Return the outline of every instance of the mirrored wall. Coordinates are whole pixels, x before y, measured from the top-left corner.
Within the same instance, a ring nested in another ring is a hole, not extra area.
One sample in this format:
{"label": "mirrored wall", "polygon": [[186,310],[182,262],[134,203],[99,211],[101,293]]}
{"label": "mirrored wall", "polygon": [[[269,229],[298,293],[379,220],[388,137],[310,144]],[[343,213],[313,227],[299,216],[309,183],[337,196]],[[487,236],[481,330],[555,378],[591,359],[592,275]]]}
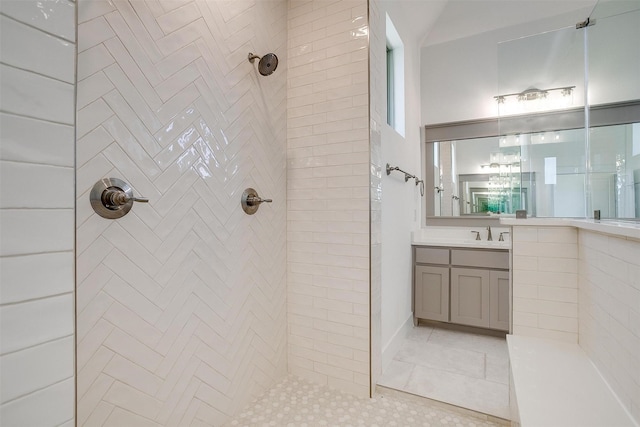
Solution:
{"label": "mirrored wall", "polygon": [[548,217],[586,217],[588,184],[591,195],[590,206],[601,211],[602,218],[640,218],[640,123],[625,124],[595,127],[590,128],[590,173],[586,174],[585,135],[584,129],[561,130],[438,142],[433,143],[433,149],[438,153],[434,168],[434,205],[438,206],[436,216],[473,215],[477,216],[512,215],[519,209],[527,210],[529,216]]}

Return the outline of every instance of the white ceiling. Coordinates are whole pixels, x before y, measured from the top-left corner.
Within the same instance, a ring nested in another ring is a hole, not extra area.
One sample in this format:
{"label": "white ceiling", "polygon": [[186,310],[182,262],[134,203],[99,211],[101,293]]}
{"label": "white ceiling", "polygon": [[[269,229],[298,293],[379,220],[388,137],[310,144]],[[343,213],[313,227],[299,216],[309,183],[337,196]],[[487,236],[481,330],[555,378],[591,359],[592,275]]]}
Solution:
{"label": "white ceiling", "polygon": [[568,19],[573,19],[576,23],[585,19],[596,4],[598,0],[382,0],[393,4],[402,11],[404,25],[411,28],[411,35],[422,41],[421,45],[432,45],[470,36],[481,33],[528,22],[541,20],[557,15],[568,14]]}

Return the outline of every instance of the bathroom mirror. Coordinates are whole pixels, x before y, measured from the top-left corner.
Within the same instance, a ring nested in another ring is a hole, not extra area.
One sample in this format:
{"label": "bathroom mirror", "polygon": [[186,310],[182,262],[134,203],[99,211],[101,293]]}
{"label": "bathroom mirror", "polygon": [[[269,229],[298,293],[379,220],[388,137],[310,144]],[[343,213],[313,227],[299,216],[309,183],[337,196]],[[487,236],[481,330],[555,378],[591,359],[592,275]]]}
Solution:
{"label": "bathroom mirror", "polygon": [[[586,150],[584,129],[570,129],[465,139],[428,143],[434,161],[431,170],[434,184],[433,199],[434,216],[513,216],[516,210],[525,209],[529,216],[548,217],[588,217],[590,208],[601,210],[601,218],[640,218],[640,122],[626,124],[590,127],[587,151]],[[587,174],[587,152],[590,168]]]}
{"label": "bathroom mirror", "polygon": [[434,169],[434,180],[436,189],[433,203],[437,206],[436,215],[445,216],[473,215],[478,216],[514,214],[516,210],[529,206],[532,200],[526,200],[534,195],[534,188],[530,187],[528,176],[523,177],[521,173],[521,147],[516,145],[501,146],[499,137],[487,137],[455,141],[435,142],[433,148],[439,154]]}

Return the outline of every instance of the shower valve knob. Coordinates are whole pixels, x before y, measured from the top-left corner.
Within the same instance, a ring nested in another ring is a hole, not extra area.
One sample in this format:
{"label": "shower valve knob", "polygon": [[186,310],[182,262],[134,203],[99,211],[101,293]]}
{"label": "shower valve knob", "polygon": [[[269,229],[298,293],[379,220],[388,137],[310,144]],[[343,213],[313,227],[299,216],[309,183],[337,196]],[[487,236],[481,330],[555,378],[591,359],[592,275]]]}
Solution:
{"label": "shower valve knob", "polygon": [[146,198],[140,197],[134,197],[132,189],[127,183],[120,179],[116,178],[105,178],[98,181],[93,187],[90,193],[90,202],[92,207],[97,214],[108,219],[117,219],[127,214],[131,209],[134,202],[139,202],[146,203],[150,201]]}
{"label": "shower valve knob", "polygon": [[263,199],[259,197],[251,197],[251,196],[247,198],[247,203],[249,206],[253,206],[258,205],[262,203],[272,203],[272,199]]}
{"label": "shower valve knob", "polygon": [[272,199],[264,199],[260,197],[257,193],[255,189],[251,188],[247,188],[242,195],[241,202],[242,210],[249,215],[253,215],[259,208],[260,204],[265,203],[272,203]]}
{"label": "shower valve knob", "polygon": [[147,203],[150,201],[146,198],[130,197],[121,189],[106,189],[102,194],[102,201],[104,205],[117,207],[118,206],[123,206],[131,201],[138,202]]}

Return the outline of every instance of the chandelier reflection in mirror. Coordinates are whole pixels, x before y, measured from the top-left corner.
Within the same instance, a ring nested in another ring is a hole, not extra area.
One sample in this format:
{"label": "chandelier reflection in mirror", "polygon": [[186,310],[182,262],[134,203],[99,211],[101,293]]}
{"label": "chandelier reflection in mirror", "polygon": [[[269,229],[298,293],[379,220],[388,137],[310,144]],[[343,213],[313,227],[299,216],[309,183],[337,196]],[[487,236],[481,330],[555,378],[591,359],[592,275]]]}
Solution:
{"label": "chandelier reflection in mirror", "polygon": [[573,99],[573,93],[576,86],[567,86],[548,89],[531,88],[522,92],[499,95],[494,97],[498,105],[498,112],[500,116],[548,111],[569,108],[574,106]]}
{"label": "chandelier reflection in mirror", "polygon": [[519,151],[504,152],[496,151],[492,151],[489,157],[489,163],[480,165],[482,170],[489,174],[487,186],[483,192],[476,189],[472,189],[469,209],[466,213],[479,213],[483,212],[499,214],[511,214],[521,207],[522,202],[521,198],[520,169],[521,156]]}

